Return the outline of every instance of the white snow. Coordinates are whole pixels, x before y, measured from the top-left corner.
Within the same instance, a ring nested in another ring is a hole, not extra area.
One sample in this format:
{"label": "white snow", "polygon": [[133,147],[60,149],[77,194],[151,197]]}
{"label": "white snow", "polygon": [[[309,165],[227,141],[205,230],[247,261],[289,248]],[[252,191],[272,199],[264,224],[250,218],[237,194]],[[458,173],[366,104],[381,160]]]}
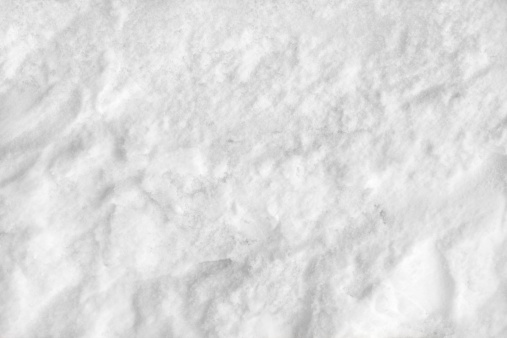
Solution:
{"label": "white snow", "polygon": [[0,0],[0,338],[62,337],[301,338],[466,338],[507,337],[507,2],[500,0],[409,0],[276,0],[178,0]]}

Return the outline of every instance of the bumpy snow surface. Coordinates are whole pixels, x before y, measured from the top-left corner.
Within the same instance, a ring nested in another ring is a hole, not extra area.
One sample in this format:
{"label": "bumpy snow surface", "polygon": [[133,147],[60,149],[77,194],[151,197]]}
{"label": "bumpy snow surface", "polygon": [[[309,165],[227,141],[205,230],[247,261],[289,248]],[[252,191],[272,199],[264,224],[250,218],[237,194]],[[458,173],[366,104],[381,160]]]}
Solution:
{"label": "bumpy snow surface", "polygon": [[0,0],[0,338],[121,338],[386,338],[447,337],[466,338],[507,337],[507,2],[503,0],[181,0]]}

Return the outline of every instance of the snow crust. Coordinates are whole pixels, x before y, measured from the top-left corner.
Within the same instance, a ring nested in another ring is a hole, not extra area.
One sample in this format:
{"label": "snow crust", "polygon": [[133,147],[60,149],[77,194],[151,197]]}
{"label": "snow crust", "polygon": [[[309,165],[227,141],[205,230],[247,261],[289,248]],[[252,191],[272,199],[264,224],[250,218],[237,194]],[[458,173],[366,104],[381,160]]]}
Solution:
{"label": "snow crust", "polygon": [[0,338],[44,337],[325,338],[507,337],[507,232],[506,225],[507,139],[507,2],[500,0],[353,0],[331,1],[163,0],[0,0]]}

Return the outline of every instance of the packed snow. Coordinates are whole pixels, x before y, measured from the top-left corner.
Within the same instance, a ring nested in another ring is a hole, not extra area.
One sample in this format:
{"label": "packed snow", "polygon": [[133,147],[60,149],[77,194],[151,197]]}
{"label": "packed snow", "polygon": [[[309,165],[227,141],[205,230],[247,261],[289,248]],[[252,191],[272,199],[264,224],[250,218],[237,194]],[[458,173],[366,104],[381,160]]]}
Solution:
{"label": "packed snow", "polygon": [[197,338],[507,338],[507,2],[500,0],[181,0],[0,0],[0,338],[107,338],[111,337]]}

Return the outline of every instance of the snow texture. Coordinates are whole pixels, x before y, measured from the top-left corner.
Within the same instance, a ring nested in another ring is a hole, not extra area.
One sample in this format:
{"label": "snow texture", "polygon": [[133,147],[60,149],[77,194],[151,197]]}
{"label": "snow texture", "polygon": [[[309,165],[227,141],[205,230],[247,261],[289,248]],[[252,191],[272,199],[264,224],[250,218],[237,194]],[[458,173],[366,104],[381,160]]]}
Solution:
{"label": "snow texture", "polygon": [[501,0],[53,0],[0,0],[0,338],[107,338],[112,337],[223,338],[466,338],[507,337],[507,1]]}

